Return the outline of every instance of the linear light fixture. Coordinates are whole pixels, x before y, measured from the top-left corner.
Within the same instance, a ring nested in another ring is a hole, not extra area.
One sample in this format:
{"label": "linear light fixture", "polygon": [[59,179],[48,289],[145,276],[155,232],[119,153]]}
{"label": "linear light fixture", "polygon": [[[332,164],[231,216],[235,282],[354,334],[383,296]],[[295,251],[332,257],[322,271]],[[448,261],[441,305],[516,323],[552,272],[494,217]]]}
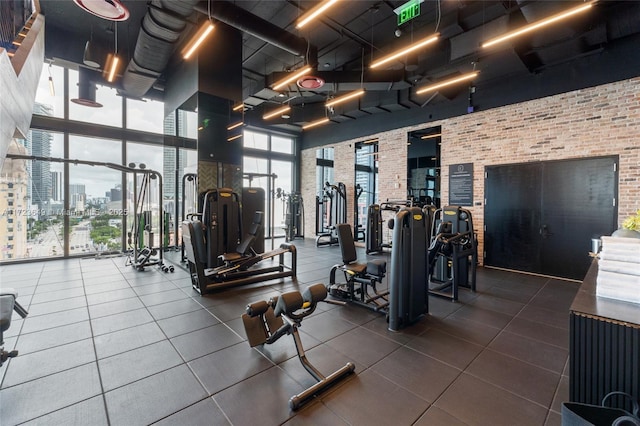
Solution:
{"label": "linear light fixture", "polygon": [[376,68],[391,61],[435,42],[439,39],[439,33],[436,33],[406,47],[386,56],[375,61],[371,63],[370,68]]}
{"label": "linear light fixture", "polygon": [[233,107],[232,108],[233,111],[239,111],[244,109],[244,103],[241,103]]}
{"label": "linear light fixture", "polygon": [[106,65],[105,69],[106,75],[106,79],[110,84],[114,81],[117,71],[119,63],[119,57],[114,53],[109,53],[107,57]]}
{"label": "linear light fixture", "polygon": [[183,59],[189,59],[192,55],[204,41],[213,30],[215,27],[211,21],[207,20],[200,28],[187,44],[182,51]]}
{"label": "linear light fixture", "polygon": [[297,23],[295,28],[299,29],[314,19],[319,15],[339,1],[340,0],[326,0],[320,4],[303,15]]}
{"label": "linear light fixture", "polygon": [[274,117],[290,110],[292,108],[288,105],[285,106],[277,109],[267,113],[263,115],[262,119],[266,120]]}
{"label": "linear light fixture", "polygon": [[243,121],[238,121],[240,122],[237,122],[228,126],[227,129],[229,131],[241,126],[244,124]]}
{"label": "linear light fixture", "polygon": [[241,133],[236,135],[235,135],[228,138],[227,139],[228,142],[230,142],[237,139],[242,137],[244,135]]}
{"label": "linear light fixture", "polygon": [[285,86],[310,72],[312,71],[312,67],[308,65],[304,67],[293,73],[289,76],[275,83],[272,87],[274,91],[279,89]]}
{"label": "linear light fixture", "polygon": [[428,92],[437,90],[444,87],[464,81],[474,79],[479,73],[479,71],[475,71],[470,73],[469,73],[437,83],[427,86],[421,88],[416,91],[416,94],[422,94]]}
{"label": "linear light fixture", "polygon": [[441,136],[441,133],[435,133],[437,134],[424,135],[419,138],[423,140],[427,139],[436,138]]}
{"label": "linear light fixture", "polygon": [[301,128],[304,130],[329,122],[329,118],[326,117],[321,119],[308,123]]}
{"label": "linear light fixture", "polygon": [[361,96],[365,93],[365,89],[361,89],[354,91],[326,102],[325,107],[330,107],[341,103],[357,97]]}
{"label": "linear light fixture", "polygon": [[376,138],[372,138],[374,139],[369,139],[362,142],[363,144],[367,144],[376,143],[378,142],[378,139]]}
{"label": "linear light fixture", "polygon": [[483,43],[481,47],[486,48],[510,39],[535,30],[585,11],[590,10],[595,3],[595,1],[590,1],[592,2],[585,3],[579,6],[541,20],[532,23],[515,30],[508,32],[503,35],[489,40]]}

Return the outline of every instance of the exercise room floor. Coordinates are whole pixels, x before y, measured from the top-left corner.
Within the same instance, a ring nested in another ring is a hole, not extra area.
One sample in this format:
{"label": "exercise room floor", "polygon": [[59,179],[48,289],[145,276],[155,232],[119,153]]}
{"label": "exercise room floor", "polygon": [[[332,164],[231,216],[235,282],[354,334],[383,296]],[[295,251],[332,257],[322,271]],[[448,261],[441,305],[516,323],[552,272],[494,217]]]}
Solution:
{"label": "exercise room floor", "polygon": [[[240,317],[247,303],[319,282],[327,283],[331,266],[341,260],[338,246],[316,248],[312,239],[294,241],[298,249],[298,278],[240,287],[202,297],[193,290],[187,272],[164,273],[153,267],[141,272],[125,265],[125,258],[77,259],[0,266],[1,285],[19,290],[18,301],[30,311],[25,320],[15,318],[5,336],[5,349],[17,348],[21,354],[1,367],[0,424],[7,426],[19,424],[60,425],[250,425],[464,425],[560,425],[560,403],[568,398],[568,309],[579,285],[576,283],[482,268],[478,272],[478,292],[462,290],[459,303],[430,296],[430,315],[398,333],[388,332],[384,317],[361,307],[320,304],[316,312],[302,322],[301,335],[309,360],[326,375],[350,361],[356,365],[356,372],[295,413],[288,409],[289,398],[315,382],[299,363],[291,336],[285,336],[270,346],[251,349],[246,341]],[[364,250],[359,249],[360,262],[365,260]]]}

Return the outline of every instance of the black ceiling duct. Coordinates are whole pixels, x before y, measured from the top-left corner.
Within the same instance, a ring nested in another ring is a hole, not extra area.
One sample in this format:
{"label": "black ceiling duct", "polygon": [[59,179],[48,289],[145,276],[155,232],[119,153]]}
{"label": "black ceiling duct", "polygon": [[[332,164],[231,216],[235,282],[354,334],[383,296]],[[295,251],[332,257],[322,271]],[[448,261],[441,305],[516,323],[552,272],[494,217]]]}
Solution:
{"label": "black ceiling duct", "polygon": [[[308,41],[289,32],[231,3],[223,1],[216,1],[210,3],[210,11],[211,17],[243,32],[249,34],[290,53],[300,57],[304,57],[307,64],[317,65],[317,47],[310,45]],[[195,10],[206,15],[209,13],[208,6],[200,4],[195,6]]]}
{"label": "black ceiling duct", "polygon": [[91,80],[91,71],[83,67],[79,67],[78,88],[78,98],[71,99],[72,102],[81,105],[95,108],[104,106],[96,101],[96,87],[95,82]]}

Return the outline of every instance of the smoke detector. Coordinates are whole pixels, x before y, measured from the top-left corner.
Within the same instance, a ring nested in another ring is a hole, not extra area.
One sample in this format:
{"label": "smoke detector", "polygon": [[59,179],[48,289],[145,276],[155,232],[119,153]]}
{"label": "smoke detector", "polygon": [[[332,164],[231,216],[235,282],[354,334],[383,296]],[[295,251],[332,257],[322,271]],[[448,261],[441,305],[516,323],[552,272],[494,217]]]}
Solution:
{"label": "smoke detector", "polygon": [[323,86],[325,82],[322,78],[314,76],[302,76],[297,82],[298,87],[308,90],[314,90],[319,88]]}

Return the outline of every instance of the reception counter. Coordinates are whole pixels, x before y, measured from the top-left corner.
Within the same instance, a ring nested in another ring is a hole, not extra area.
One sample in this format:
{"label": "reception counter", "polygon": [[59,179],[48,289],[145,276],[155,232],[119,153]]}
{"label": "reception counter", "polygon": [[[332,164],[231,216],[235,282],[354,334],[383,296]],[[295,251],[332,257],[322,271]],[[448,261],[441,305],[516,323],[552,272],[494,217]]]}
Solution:
{"label": "reception counter", "polygon": [[[596,280],[598,267],[597,258],[590,268],[570,308],[570,401],[600,405],[603,396],[612,391],[623,391],[640,399],[640,304],[625,302],[596,296]],[[622,398],[614,398],[610,405],[629,410],[631,406]]]}

